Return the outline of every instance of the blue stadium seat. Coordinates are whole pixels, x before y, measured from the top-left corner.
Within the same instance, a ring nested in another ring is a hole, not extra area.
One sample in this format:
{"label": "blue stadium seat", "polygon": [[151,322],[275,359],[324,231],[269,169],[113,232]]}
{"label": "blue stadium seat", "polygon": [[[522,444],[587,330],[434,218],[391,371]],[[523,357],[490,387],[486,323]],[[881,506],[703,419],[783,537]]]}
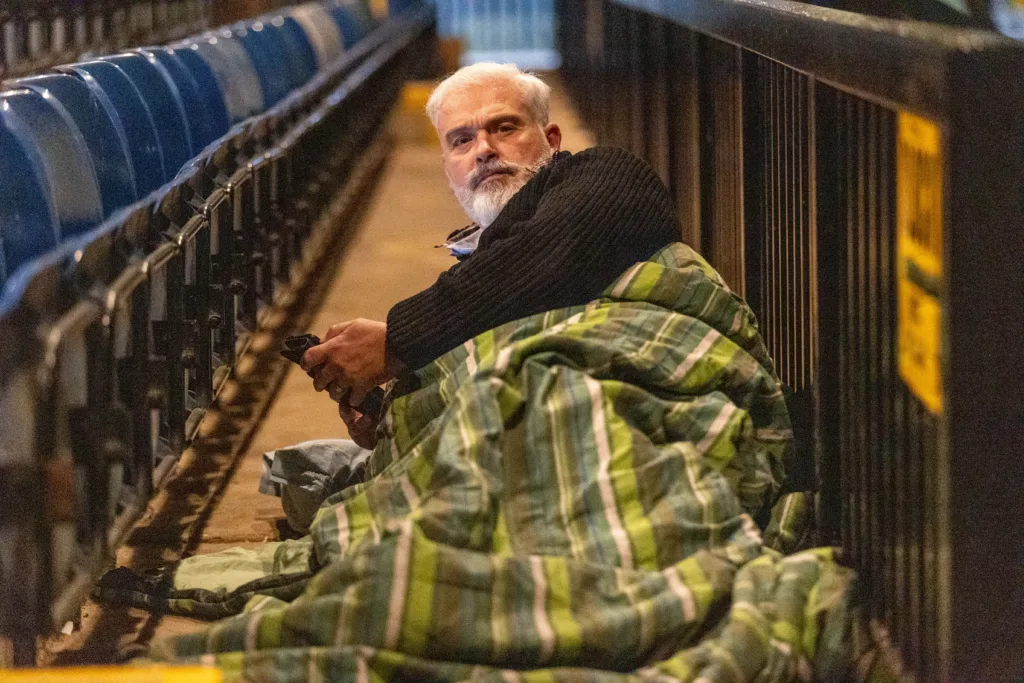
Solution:
{"label": "blue stadium seat", "polygon": [[283,39],[291,57],[291,62],[303,84],[307,82],[315,76],[318,70],[318,63],[317,56],[308,36],[297,21],[292,16],[279,16],[272,20],[275,25],[279,26]]}
{"label": "blue stadium seat", "polygon": [[213,71],[220,87],[230,119],[231,125],[263,111],[265,107],[261,85],[254,66],[245,49],[232,34],[228,28],[215,33],[209,34],[180,44],[177,46],[194,49],[201,55]]}
{"label": "blue stadium seat", "polygon": [[336,24],[326,10],[320,4],[310,3],[292,9],[290,15],[301,27],[309,39],[317,56],[318,69],[322,70],[339,58],[342,53],[342,38],[341,33]]}
{"label": "blue stadium seat", "polygon": [[305,73],[306,66],[299,54],[293,52],[288,37],[281,27],[282,21],[275,21],[275,17],[264,17],[261,22],[262,26],[261,34],[265,39],[265,43],[272,56],[280,66],[278,70],[284,78],[285,89],[278,101],[286,96],[296,88],[300,87],[307,81],[309,76]]}
{"label": "blue stadium seat", "polygon": [[351,10],[347,7],[334,5],[336,6],[329,6],[328,10],[342,34],[343,44],[343,49],[350,49],[360,40],[366,35],[367,28]]}
{"label": "blue stadium seat", "polygon": [[215,139],[226,133],[230,126],[230,119],[226,105],[223,91],[212,68],[193,43],[188,46],[181,46],[172,48],[173,52],[189,70],[196,82],[200,96],[204,103],[209,119],[211,132]]}
{"label": "blue stadium seat", "polygon": [[233,32],[247,52],[255,68],[263,91],[265,109],[274,105],[290,91],[290,78],[285,72],[284,59],[276,48],[273,39],[261,21],[250,23],[238,23],[233,28]]}
{"label": "blue stadium seat", "polygon": [[62,72],[79,77],[100,100],[109,103],[116,115],[126,136],[139,197],[144,196],[165,182],[163,155],[153,118],[139,91],[125,73],[111,63],[96,61],[89,61],[57,68]]}
{"label": "blue stadium seat", "polygon": [[0,285],[4,285],[17,269],[34,258],[43,254],[57,245],[58,231],[56,214],[51,200],[45,190],[46,183],[42,171],[30,157],[30,152],[6,126],[0,125],[0,178],[4,178],[0,185]]}
{"label": "blue stadium seat", "polygon": [[106,57],[100,61],[115,65],[127,75],[142,95],[151,113],[163,154],[165,179],[170,180],[193,155],[193,147],[185,110],[176,87],[164,68],[141,55],[128,53]]}
{"label": "blue stadium seat", "polygon": [[189,127],[192,143],[190,159],[216,138],[212,131],[205,103],[200,94],[198,85],[190,71],[171,49],[163,47],[149,47],[136,51],[164,67],[178,91],[186,116],[186,121]]}
{"label": "blue stadium seat", "polygon": [[127,138],[116,112],[105,106],[82,80],[66,74],[50,74],[15,81],[15,85],[32,89],[45,97],[52,97],[62,105],[74,121],[86,142],[95,168],[102,199],[104,217],[108,216],[116,210],[133,202],[138,198],[134,174],[129,155]]}
{"label": "blue stadium seat", "polygon": [[[26,174],[33,168],[43,191],[52,203],[60,240],[82,232],[103,220],[103,209],[100,191],[88,146],[70,115],[58,101],[27,88],[17,88],[0,94],[0,122],[21,146],[31,163],[18,173]],[[8,175],[4,173],[3,182],[8,182]]]}

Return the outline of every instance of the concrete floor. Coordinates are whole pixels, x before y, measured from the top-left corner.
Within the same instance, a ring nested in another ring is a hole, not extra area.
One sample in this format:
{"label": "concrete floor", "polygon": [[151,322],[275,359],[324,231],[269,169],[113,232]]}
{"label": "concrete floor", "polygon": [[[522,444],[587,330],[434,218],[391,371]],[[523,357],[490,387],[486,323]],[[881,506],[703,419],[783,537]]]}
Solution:
{"label": "concrete floor", "polygon": [[[118,556],[118,564],[144,569],[174,560],[181,553],[183,535],[190,535],[184,554],[202,554],[238,546],[252,548],[287,534],[279,499],[258,493],[262,452],[306,440],[347,437],[347,430],[337,414],[336,406],[326,395],[314,392],[310,379],[295,366],[290,366],[252,435],[244,442],[239,459],[211,439],[203,456],[209,464],[190,475],[194,484],[175,489],[174,482],[157,498],[151,514],[140,523]],[[395,144],[364,218],[355,227],[319,310],[311,314],[307,331],[322,336],[331,324],[358,317],[383,320],[393,304],[429,286],[453,261],[446,250],[433,248],[450,232],[468,222],[446,184],[437,143],[403,133],[403,119],[395,117]],[[73,635],[49,638],[40,650],[41,663],[61,665],[108,662],[150,639],[202,629],[204,622],[177,617],[151,615],[141,610],[104,607],[88,601]],[[575,152],[594,145],[553,76],[548,78],[554,86],[551,119],[563,128],[563,149]],[[198,508],[204,518],[192,525],[190,519]]]}

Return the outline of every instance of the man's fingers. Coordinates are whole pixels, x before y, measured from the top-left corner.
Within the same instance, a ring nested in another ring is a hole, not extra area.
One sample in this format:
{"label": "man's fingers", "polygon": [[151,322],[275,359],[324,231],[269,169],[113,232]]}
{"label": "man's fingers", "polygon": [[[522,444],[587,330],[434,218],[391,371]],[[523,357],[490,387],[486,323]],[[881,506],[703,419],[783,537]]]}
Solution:
{"label": "man's fingers", "polygon": [[339,415],[351,432],[363,417],[361,413],[353,408],[343,401],[339,403]]}
{"label": "man's fingers", "polygon": [[359,387],[353,386],[349,394],[347,403],[351,406],[356,406],[360,405],[368,393],[369,389],[364,387]]}
{"label": "man's fingers", "polygon": [[323,340],[326,341],[331,339],[339,335],[355,321],[346,321],[331,326],[328,330]]}
{"label": "man's fingers", "polygon": [[346,396],[349,390],[348,388],[342,386],[336,382],[332,382],[327,388],[330,398],[336,402],[341,403]]}
{"label": "man's fingers", "polygon": [[301,368],[308,373],[325,362],[327,355],[327,350],[320,344],[309,349],[304,353],[300,361]]}
{"label": "man's fingers", "polygon": [[345,387],[343,373],[339,367],[329,365],[325,365],[314,375],[314,387],[316,391],[322,391],[328,388],[332,383],[336,383],[343,388]]}

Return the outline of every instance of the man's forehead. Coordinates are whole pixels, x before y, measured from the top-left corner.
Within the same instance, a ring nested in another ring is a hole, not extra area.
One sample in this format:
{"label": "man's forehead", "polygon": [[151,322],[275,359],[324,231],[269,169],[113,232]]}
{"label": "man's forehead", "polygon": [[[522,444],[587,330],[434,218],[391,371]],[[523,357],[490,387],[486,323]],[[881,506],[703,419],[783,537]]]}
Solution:
{"label": "man's forehead", "polygon": [[529,117],[529,112],[520,89],[505,81],[491,81],[464,87],[446,96],[439,108],[439,129],[443,134],[454,128],[473,125],[484,119],[505,114],[517,114]]}

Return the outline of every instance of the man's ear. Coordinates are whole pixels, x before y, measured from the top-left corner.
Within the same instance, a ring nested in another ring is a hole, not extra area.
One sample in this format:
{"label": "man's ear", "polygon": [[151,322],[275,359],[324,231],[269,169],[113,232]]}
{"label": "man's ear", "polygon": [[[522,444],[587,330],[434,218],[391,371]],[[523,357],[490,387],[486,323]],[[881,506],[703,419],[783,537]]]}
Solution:
{"label": "man's ear", "polygon": [[560,147],[562,135],[559,126],[554,123],[549,123],[545,128],[545,133],[547,141],[554,152],[560,151]]}

